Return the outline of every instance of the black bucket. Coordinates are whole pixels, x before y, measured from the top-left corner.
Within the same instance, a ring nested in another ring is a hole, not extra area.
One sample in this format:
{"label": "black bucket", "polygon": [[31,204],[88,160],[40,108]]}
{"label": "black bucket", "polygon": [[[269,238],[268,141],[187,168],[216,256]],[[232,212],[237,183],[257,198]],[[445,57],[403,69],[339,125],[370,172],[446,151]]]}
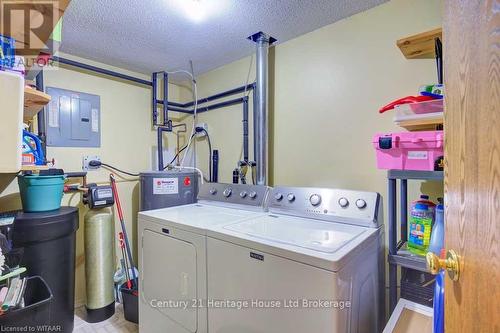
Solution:
{"label": "black bucket", "polygon": [[3,331],[11,330],[14,332],[16,328],[26,328],[28,332],[31,329],[37,329],[44,326],[49,327],[51,316],[51,304],[53,297],[52,293],[46,282],[39,276],[28,277],[26,281],[26,287],[24,295],[24,301],[25,307],[11,310],[0,316],[0,322]]}
{"label": "black bucket", "polygon": [[[130,289],[127,287],[127,283],[123,283],[120,288],[121,293],[125,320],[138,324],[139,320],[138,311],[138,291],[135,289]],[[136,279],[133,285],[138,286]]]}

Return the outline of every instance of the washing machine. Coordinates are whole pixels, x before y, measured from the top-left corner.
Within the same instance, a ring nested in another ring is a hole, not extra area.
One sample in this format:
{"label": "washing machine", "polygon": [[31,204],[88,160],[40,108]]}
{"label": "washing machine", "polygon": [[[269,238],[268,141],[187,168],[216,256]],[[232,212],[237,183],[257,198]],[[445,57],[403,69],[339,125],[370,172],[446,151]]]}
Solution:
{"label": "washing machine", "polygon": [[207,233],[208,319],[210,333],[263,333],[267,332],[290,333],[312,332],[317,333],[380,332],[384,323],[384,265],[383,248],[384,240],[381,196],[377,193],[332,189],[277,187],[270,192],[268,203],[270,212],[246,220],[210,228]]}
{"label": "washing machine", "polygon": [[138,220],[139,258],[139,331],[147,333],[163,332],[176,333],[207,333],[207,319],[206,232],[207,228],[229,224],[265,214],[268,188],[263,186],[209,183],[201,186],[198,195],[198,203],[149,211],[140,212]]}

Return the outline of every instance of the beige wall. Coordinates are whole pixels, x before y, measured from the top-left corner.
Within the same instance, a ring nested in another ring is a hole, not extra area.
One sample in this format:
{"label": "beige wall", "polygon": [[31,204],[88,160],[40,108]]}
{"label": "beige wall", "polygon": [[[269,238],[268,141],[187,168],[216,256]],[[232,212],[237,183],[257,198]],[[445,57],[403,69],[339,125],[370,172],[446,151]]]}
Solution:
{"label": "beige wall", "polygon": [[[378,132],[402,131],[393,122],[391,112],[381,115],[377,112],[380,107],[397,98],[417,93],[419,85],[437,82],[434,60],[406,60],[396,45],[396,39],[441,26],[441,2],[437,0],[394,0],[385,4],[278,45],[270,53],[270,131],[271,165],[270,184],[281,185],[332,187],[376,191],[387,197],[386,171],[376,169],[375,153],[371,143],[373,135]],[[242,142],[241,135],[241,110],[239,106],[199,114],[199,122],[207,122],[214,146],[221,150],[220,181],[231,182],[231,173],[240,155]],[[197,78],[201,97],[244,84],[250,64],[250,57],[219,68]],[[409,198],[414,200],[421,190],[435,198],[442,195],[442,184],[411,182]],[[198,166],[206,170],[207,151],[205,143],[197,142]],[[254,81],[255,73],[252,66],[250,82]]]}
{"label": "beige wall", "polygon": [[[146,87],[91,74],[63,68],[58,70],[45,72],[45,85],[99,95],[101,103],[101,148],[68,148],[48,147],[48,157],[56,159],[56,166],[68,172],[73,171],[81,171],[82,165],[82,157],[86,155],[98,155],[105,162],[131,172],[139,172],[151,169],[151,163],[152,147],[156,147],[156,135],[151,126],[151,89]],[[118,188],[129,233],[132,237],[135,251],[136,251],[136,229],[138,205],[139,185],[137,181],[125,181],[121,179]],[[64,195],[63,205],[80,206],[80,226],[77,237],[76,303],[80,304],[84,302],[85,292],[83,246],[83,216],[87,210],[80,203],[81,198],[79,194]],[[21,208],[18,192],[17,181],[13,180],[15,175],[0,175],[0,211],[4,211]],[[109,170],[102,169],[98,171],[93,171],[88,173],[88,182],[109,182]],[[139,74],[82,59],[70,57],[85,63],[91,64],[149,80],[150,78]],[[164,143],[168,149],[175,150],[176,140],[174,134],[165,134]],[[172,98],[179,99],[180,90],[177,86],[171,85],[170,94]],[[119,222],[116,221],[115,230],[119,230]],[[181,120],[175,117],[174,121]]]}
{"label": "beige wall", "polygon": [[[436,82],[434,60],[406,60],[394,43],[398,38],[441,26],[440,0],[394,0],[385,4],[278,45],[270,51],[270,144],[272,164],[271,184],[302,185],[355,188],[385,192],[385,172],[376,169],[374,151],[371,145],[372,136],[376,133],[402,130],[393,124],[391,112],[381,115],[377,111],[379,107],[397,98],[417,93],[419,85]],[[199,114],[198,122],[208,122],[213,145],[221,150],[221,161],[220,172],[222,181],[231,181],[231,173],[241,153],[241,107],[237,106]],[[197,78],[200,97],[245,84],[251,59],[248,57],[214,70]],[[206,172],[207,149],[204,143],[197,142],[198,166]],[[255,79],[255,71],[252,65],[250,83]]]}

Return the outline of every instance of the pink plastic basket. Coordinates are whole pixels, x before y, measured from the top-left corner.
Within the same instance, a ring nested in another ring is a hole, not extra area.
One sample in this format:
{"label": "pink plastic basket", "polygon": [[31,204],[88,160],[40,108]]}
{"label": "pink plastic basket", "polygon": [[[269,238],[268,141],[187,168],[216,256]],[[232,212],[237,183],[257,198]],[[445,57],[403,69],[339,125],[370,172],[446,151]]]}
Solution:
{"label": "pink plastic basket", "polygon": [[423,131],[421,132],[405,132],[386,134],[376,134],[373,140],[373,145],[376,150],[377,162],[377,167],[380,169],[405,170],[414,170],[433,171],[436,161],[444,155],[444,135],[443,131]]}

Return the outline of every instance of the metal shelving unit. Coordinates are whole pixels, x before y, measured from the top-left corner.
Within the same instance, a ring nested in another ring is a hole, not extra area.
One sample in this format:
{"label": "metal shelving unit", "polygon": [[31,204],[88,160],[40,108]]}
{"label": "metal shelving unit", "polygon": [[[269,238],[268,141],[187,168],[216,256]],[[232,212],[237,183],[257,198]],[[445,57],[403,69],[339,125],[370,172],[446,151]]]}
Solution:
{"label": "metal shelving unit", "polygon": [[[387,175],[388,179],[388,195],[389,215],[388,219],[389,251],[388,257],[389,267],[389,300],[390,312],[394,311],[397,301],[397,267],[402,267],[427,272],[425,258],[413,254],[406,250],[408,214],[408,180],[419,180],[440,181],[444,180],[444,171],[417,171],[389,170]],[[397,228],[398,224],[397,209],[398,205],[397,198],[397,182],[400,181],[400,217],[399,221],[400,225],[400,238],[398,242]]]}

